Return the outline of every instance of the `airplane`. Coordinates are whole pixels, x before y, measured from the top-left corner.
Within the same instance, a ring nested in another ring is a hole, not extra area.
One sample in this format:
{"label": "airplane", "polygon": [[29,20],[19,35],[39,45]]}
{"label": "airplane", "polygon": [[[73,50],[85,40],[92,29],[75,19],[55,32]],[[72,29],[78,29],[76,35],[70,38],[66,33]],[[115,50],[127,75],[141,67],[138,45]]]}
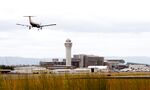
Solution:
{"label": "airplane", "polygon": [[23,16],[25,17],[29,17],[29,21],[30,25],[19,24],[15,24],[18,25],[29,27],[29,30],[34,27],[38,28],[38,30],[41,29],[41,31],[43,27],[52,26],[56,25],[57,24],[53,24],[43,25],[36,23],[31,20],[31,17],[35,17],[33,16]]}

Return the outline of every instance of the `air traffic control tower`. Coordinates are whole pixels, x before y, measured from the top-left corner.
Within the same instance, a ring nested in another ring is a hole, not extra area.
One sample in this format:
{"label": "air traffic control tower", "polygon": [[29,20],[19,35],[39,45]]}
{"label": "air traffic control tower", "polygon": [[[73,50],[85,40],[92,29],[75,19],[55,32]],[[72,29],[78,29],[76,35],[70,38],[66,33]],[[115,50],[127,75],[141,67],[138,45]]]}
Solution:
{"label": "air traffic control tower", "polygon": [[71,51],[72,43],[70,39],[67,39],[65,43],[66,51],[66,66],[71,66]]}

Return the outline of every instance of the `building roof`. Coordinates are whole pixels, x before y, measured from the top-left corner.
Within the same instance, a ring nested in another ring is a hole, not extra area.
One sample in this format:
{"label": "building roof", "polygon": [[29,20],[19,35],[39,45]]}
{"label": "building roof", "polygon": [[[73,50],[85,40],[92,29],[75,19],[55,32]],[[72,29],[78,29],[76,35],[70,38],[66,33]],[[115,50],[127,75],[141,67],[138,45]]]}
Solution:
{"label": "building roof", "polygon": [[126,62],[122,59],[110,59],[105,61],[110,62],[117,62],[124,63]]}
{"label": "building roof", "polygon": [[150,65],[148,64],[138,63],[128,62],[127,61],[127,65]]}
{"label": "building roof", "polygon": [[105,66],[89,66],[87,67],[91,69],[92,68],[103,69],[107,69],[109,67]]}

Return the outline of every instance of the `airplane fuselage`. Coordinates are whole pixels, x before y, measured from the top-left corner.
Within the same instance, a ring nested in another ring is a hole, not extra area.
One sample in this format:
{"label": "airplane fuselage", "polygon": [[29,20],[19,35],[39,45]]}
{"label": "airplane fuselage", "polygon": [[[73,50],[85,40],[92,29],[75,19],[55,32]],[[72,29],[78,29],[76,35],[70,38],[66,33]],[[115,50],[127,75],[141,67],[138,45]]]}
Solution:
{"label": "airplane fuselage", "polygon": [[31,22],[30,23],[32,27],[34,27],[41,28],[40,24],[35,23]]}

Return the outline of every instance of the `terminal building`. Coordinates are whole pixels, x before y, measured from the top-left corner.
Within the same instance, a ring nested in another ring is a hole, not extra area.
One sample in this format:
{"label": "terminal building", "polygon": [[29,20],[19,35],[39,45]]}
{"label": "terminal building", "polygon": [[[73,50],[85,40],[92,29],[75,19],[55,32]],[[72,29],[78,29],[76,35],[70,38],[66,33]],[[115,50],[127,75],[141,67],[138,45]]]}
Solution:
{"label": "terminal building", "polygon": [[101,57],[93,55],[92,55],[79,54],[75,55],[74,54],[74,59],[77,60],[81,61],[79,63],[79,67],[83,67],[81,68],[91,66],[93,65],[94,66],[100,65],[103,65],[104,61],[104,57]]}
{"label": "terminal building", "polygon": [[[74,68],[84,68],[89,66],[93,66],[91,65],[95,66],[98,65],[96,66],[100,65],[99,66],[104,64],[104,57],[101,57],[93,55],[78,54],[76,55],[74,55],[72,59],[71,57],[71,66]],[[56,68],[68,68],[64,65],[66,65],[66,59],[59,60],[58,58],[53,58],[52,60],[48,61],[40,61],[40,66],[50,67],[49,68],[51,67],[51,69]]]}
{"label": "terminal building", "polygon": [[128,67],[124,64],[126,62],[122,59],[107,59],[109,60],[105,60],[104,65],[107,65],[108,66],[110,70],[118,70],[123,69]]}

